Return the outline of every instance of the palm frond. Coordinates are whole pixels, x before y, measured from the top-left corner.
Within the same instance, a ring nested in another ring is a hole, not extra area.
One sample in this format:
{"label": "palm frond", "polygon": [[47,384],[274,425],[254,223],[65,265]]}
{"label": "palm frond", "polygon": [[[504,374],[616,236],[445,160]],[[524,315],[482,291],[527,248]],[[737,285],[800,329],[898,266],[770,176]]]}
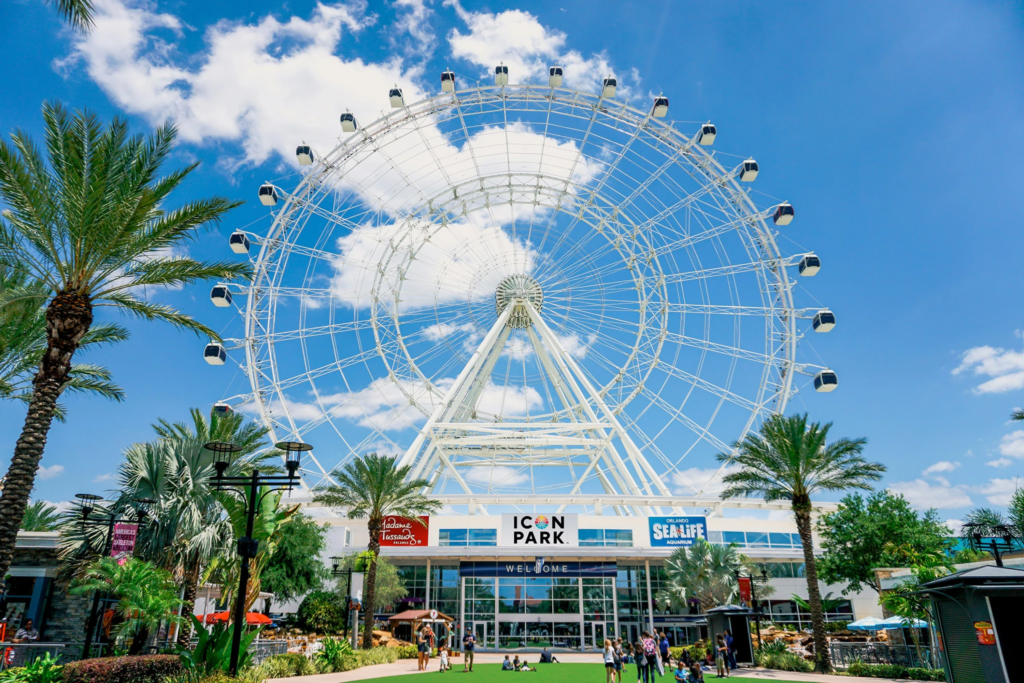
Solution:
{"label": "palm frond", "polygon": [[187,315],[182,313],[167,305],[159,303],[141,300],[128,293],[120,292],[106,295],[97,306],[112,305],[128,315],[150,321],[160,321],[167,322],[180,329],[194,332],[198,335],[204,335],[216,340],[220,340],[220,336],[211,329]]}

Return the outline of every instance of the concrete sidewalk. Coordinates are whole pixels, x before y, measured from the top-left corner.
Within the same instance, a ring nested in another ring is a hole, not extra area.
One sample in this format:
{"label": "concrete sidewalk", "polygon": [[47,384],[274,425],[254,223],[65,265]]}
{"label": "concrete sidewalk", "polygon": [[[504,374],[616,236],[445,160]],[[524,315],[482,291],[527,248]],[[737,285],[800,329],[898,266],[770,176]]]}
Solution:
{"label": "concrete sidewalk", "polygon": [[[278,679],[267,679],[266,683],[346,683],[392,676],[422,673],[417,671],[417,660],[405,659],[392,664],[384,664],[366,667],[347,672]],[[736,677],[766,680],[826,683],[879,683],[896,679],[869,678],[848,676],[809,674],[756,668],[742,668],[735,673]],[[602,663],[601,653],[554,653],[558,660],[567,663]],[[489,652],[478,652],[475,658],[475,664],[497,664],[503,662],[504,654]],[[463,661],[461,657],[453,660],[452,672],[458,674],[463,671]],[[533,666],[539,658],[538,653],[525,653],[526,658]],[[432,657],[428,671],[438,671],[439,660]],[[713,672],[705,672],[705,680],[709,682],[717,680]],[[668,683],[673,679],[667,676],[660,681]],[[635,672],[631,665],[625,665],[631,669]],[[467,679],[466,683],[471,683],[471,679]]]}

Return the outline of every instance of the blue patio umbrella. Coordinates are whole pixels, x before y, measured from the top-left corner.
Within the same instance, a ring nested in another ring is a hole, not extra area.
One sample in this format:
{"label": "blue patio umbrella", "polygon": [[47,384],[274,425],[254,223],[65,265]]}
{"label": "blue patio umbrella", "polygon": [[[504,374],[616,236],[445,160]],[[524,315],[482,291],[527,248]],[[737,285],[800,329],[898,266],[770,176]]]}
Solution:
{"label": "blue patio umbrella", "polygon": [[899,616],[894,616],[881,621],[882,628],[887,629],[914,628],[926,628],[927,624],[924,620],[916,619],[905,619]]}
{"label": "blue patio umbrella", "polygon": [[886,628],[884,620],[873,617],[867,617],[851,623],[847,625],[847,629],[852,630],[879,631]]}

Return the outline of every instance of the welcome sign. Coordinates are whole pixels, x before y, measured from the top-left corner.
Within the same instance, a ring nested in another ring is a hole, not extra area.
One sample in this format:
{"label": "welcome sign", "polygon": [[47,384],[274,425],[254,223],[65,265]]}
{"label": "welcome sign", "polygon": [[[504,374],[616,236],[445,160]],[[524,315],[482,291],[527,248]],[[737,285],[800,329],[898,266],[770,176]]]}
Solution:
{"label": "welcome sign", "polygon": [[705,516],[688,516],[686,517],[649,517],[649,525],[651,545],[657,547],[684,547],[691,546],[699,539],[707,540],[707,521]]}
{"label": "welcome sign", "polygon": [[501,546],[532,547],[561,547],[578,545],[578,514],[509,514],[502,514]]}

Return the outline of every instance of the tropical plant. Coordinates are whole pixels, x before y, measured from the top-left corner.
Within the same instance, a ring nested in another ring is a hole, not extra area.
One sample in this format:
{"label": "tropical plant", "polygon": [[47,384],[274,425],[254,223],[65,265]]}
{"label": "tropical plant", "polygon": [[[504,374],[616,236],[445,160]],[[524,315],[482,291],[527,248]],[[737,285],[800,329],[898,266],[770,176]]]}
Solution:
{"label": "tropical plant", "polygon": [[297,618],[300,626],[309,631],[323,633],[336,633],[344,629],[347,612],[340,597],[336,594],[328,591],[313,591],[305,597],[298,607]]}
{"label": "tropical plant", "polygon": [[24,666],[9,668],[0,673],[0,683],[63,683],[63,668],[48,651],[44,656],[35,659]]}
{"label": "tropical plant", "polygon": [[772,415],[764,421],[759,431],[734,444],[734,451],[717,455],[720,462],[738,464],[738,469],[722,478],[726,487],[722,494],[723,498],[738,496],[761,496],[767,501],[790,500],[802,543],[814,637],[814,651],[817,668],[824,674],[832,669],[825,631],[811,525],[812,495],[822,491],[843,491],[851,489],[870,489],[870,483],[879,480],[886,469],[883,465],[866,461],[861,455],[867,439],[840,439],[831,443],[826,442],[832,424],[809,423],[805,414],[793,416]]}
{"label": "tropical plant", "polygon": [[322,649],[316,653],[316,659],[323,663],[332,671],[336,671],[341,670],[343,663],[343,659],[354,654],[351,644],[345,639],[325,638],[319,641],[322,645]]}
{"label": "tropical plant", "polygon": [[300,513],[294,515],[288,523],[287,533],[283,534],[261,573],[263,590],[274,594],[274,599],[284,602],[292,600],[311,591],[320,589],[330,574],[320,557],[326,546],[326,538],[327,528],[305,515]]}
{"label": "tropical plant", "polygon": [[56,506],[42,500],[38,500],[30,503],[26,509],[25,514],[22,520],[21,529],[25,531],[56,531],[59,525],[60,515]]}
{"label": "tropical plant", "polygon": [[[378,613],[394,605],[408,594],[404,581],[397,568],[383,556],[379,556],[377,560],[374,599],[375,609]],[[341,570],[349,569],[365,572],[368,566],[369,552],[362,553],[341,557],[338,565]],[[340,599],[344,599],[347,595],[348,581],[344,578],[339,578],[336,585],[336,591]],[[478,597],[483,589],[478,588]]]}
{"label": "tropical plant", "polygon": [[693,599],[698,600],[702,611],[724,604],[731,603],[738,594],[735,572],[743,567],[746,558],[738,553],[734,545],[725,546],[709,543],[701,539],[689,547],[680,547],[674,550],[665,563],[665,572],[669,581],[656,597],[657,602],[675,609],[683,608]]}
{"label": "tropical plant", "polygon": [[[225,624],[216,624],[209,630],[194,615],[190,615],[193,627],[198,637],[196,645],[192,650],[184,646],[179,653],[180,660],[186,671],[199,677],[204,678],[216,672],[228,672],[230,667],[230,661],[232,630]],[[243,634],[239,652],[239,671],[249,666],[253,654],[250,648],[252,642],[258,635],[261,629],[255,628]]]}
{"label": "tropical plant", "polygon": [[[830,591],[821,600],[822,609],[825,613],[831,611],[841,606],[844,601],[843,599],[833,599]],[[810,605],[808,601],[801,597],[795,594],[791,594],[791,601],[797,605],[802,610],[810,611]]]}
{"label": "tropical plant", "polygon": [[75,661],[64,666],[64,683],[161,683],[182,675],[183,669],[178,657],[166,654],[135,656],[116,655],[115,656]]}
{"label": "tropical plant", "polygon": [[[372,453],[349,462],[342,470],[333,473],[337,483],[318,492],[314,500],[335,507],[347,508],[347,516],[351,519],[366,518],[370,538],[368,548],[371,556],[364,587],[364,602],[372,607],[375,603],[375,583],[380,534],[385,515],[399,515],[421,523],[419,516],[440,511],[441,503],[422,494],[429,485],[428,480],[410,480],[410,466],[397,466],[397,458]],[[368,650],[372,645],[374,609],[366,609],[362,647]]]}
{"label": "tropical plant", "polygon": [[168,197],[196,167],[196,163],[161,177],[160,169],[171,152],[176,134],[174,126],[164,125],[149,136],[129,136],[127,120],[117,117],[104,128],[94,114],[84,111],[73,114],[60,104],[43,104],[46,157],[24,132],[15,130],[10,143],[0,140],[0,201],[8,207],[0,213],[0,267],[9,268],[40,284],[35,300],[46,308],[46,347],[32,385],[32,395],[0,499],[0,577],[5,576],[12,560],[18,532],[61,393],[66,387],[74,357],[93,325],[94,308],[102,305],[141,319],[166,321],[179,328],[219,338],[213,330],[169,306],[147,299],[143,294],[147,287],[177,286],[210,279],[233,278],[250,274],[248,264],[198,261],[178,254],[181,246],[201,227],[212,225],[237,204],[222,198],[203,199],[172,209],[164,206]]}
{"label": "tropical plant", "polygon": [[181,621],[178,611],[181,604],[175,585],[169,573],[145,561],[134,558],[123,560],[107,557],[96,561],[83,576],[73,582],[70,591],[74,594],[86,594],[94,591],[111,593],[119,599],[113,609],[123,620],[116,630],[118,638],[134,637],[128,654],[138,654],[142,649],[150,633],[155,632],[162,621],[173,625]]}
{"label": "tropical plant", "polygon": [[[931,599],[926,595],[918,593],[919,586],[953,572],[952,560],[946,552],[920,552],[909,546],[890,546],[885,549],[891,556],[897,559],[897,564],[911,568],[911,576],[885,592],[880,597],[879,602],[892,613],[903,618],[905,624],[913,623],[919,620],[925,621],[932,637],[932,642],[937,642],[935,633]],[[911,628],[910,633],[917,652],[918,661],[922,661],[920,636],[917,628]],[[932,667],[938,666],[937,653],[932,650]]]}
{"label": "tropical plant", "polygon": [[92,0],[49,0],[55,7],[64,20],[74,28],[80,31],[85,32],[91,29],[94,25],[94,6]]}

